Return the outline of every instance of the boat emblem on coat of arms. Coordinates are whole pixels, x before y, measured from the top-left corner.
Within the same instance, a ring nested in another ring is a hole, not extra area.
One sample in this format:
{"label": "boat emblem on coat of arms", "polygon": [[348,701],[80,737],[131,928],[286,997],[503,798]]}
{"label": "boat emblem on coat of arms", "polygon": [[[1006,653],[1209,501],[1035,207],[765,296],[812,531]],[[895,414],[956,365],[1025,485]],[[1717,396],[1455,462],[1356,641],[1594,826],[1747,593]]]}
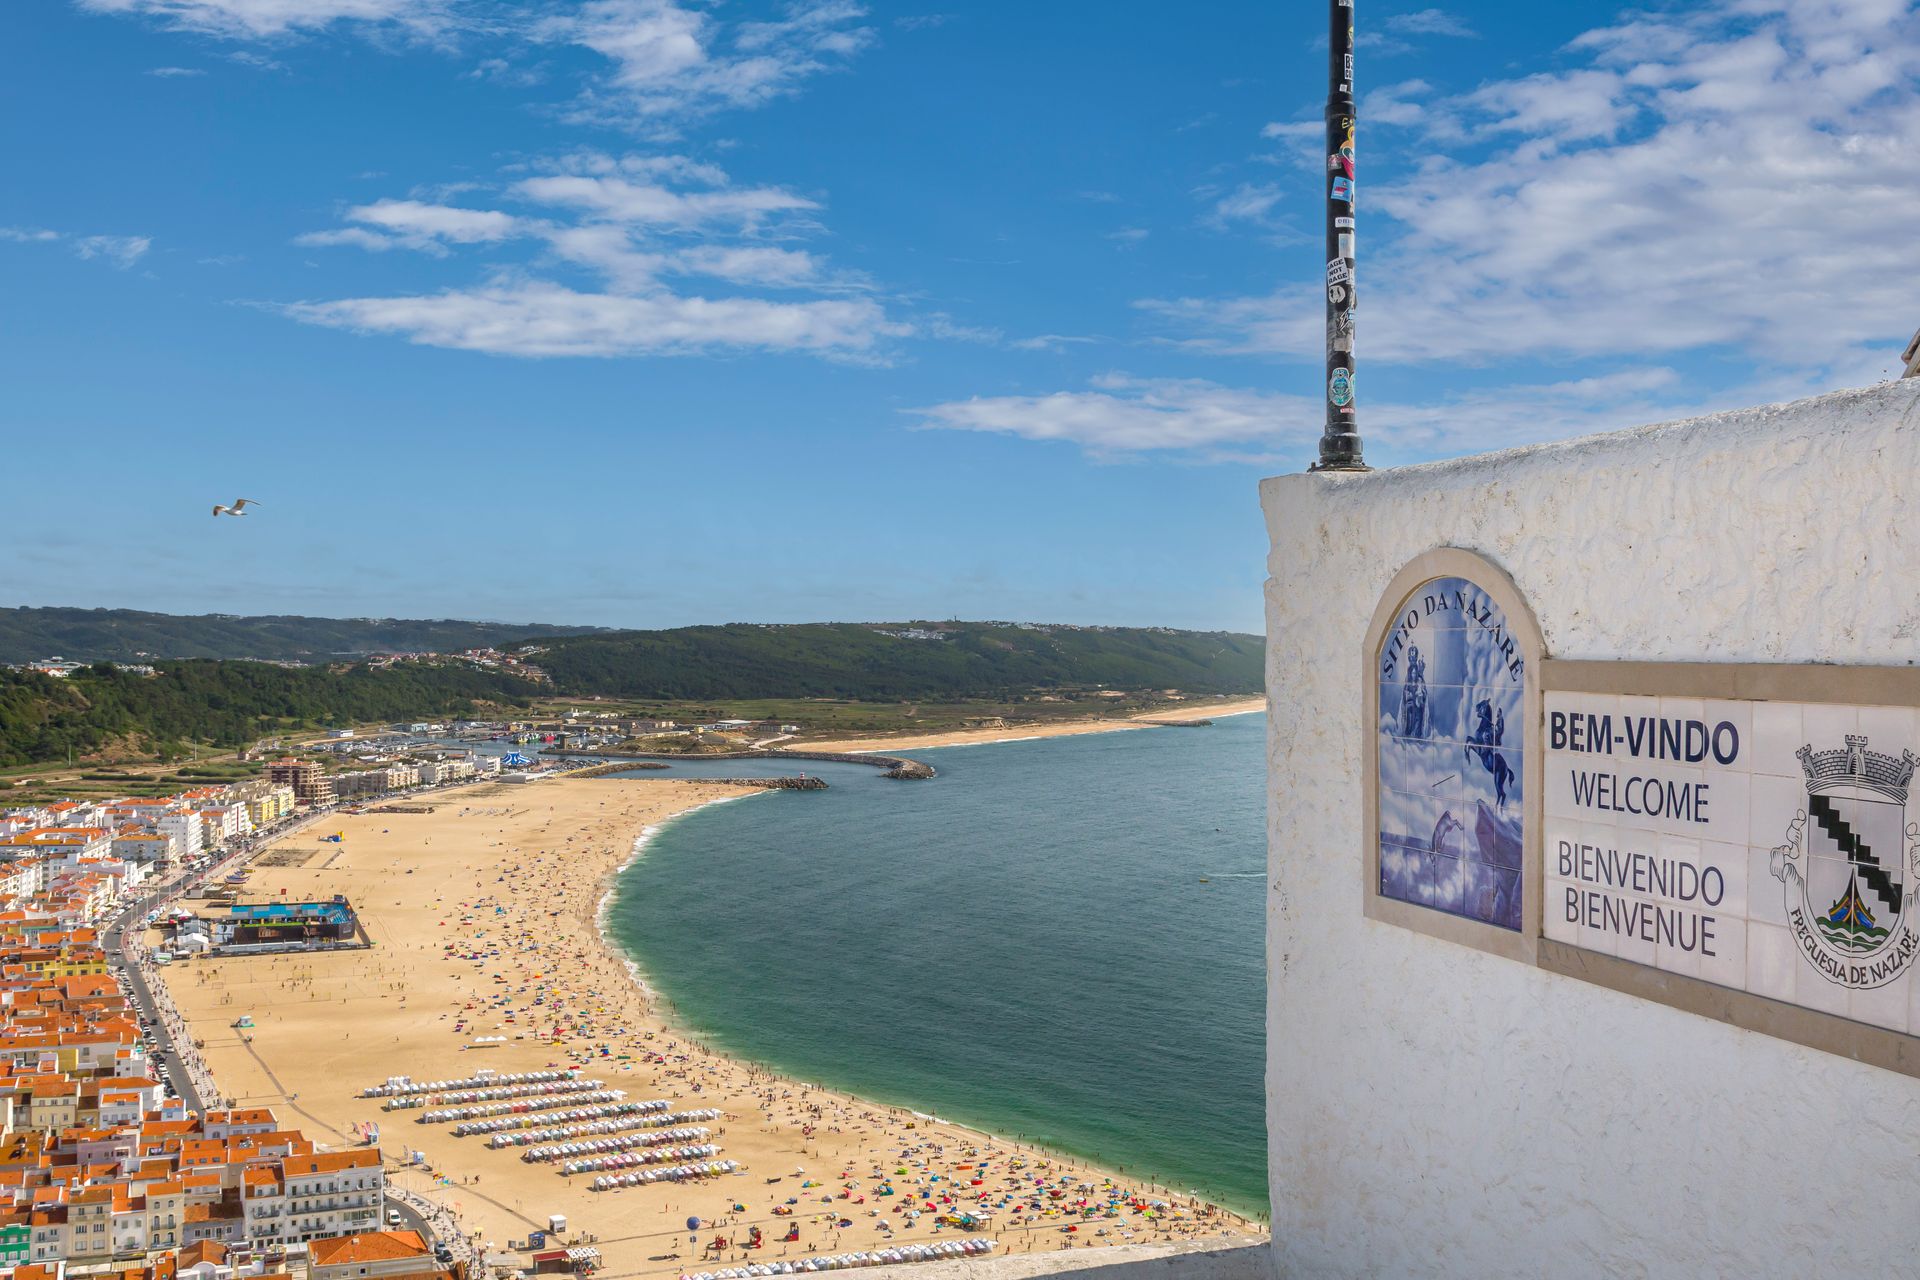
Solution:
{"label": "boat emblem on coat of arms", "polygon": [[1805,775],[1807,802],[1789,826],[1786,843],[1772,849],[1769,869],[1783,884],[1787,917],[1799,952],[1829,981],[1853,989],[1873,989],[1896,979],[1920,951],[1916,899],[1920,886],[1920,825],[1909,823],[1905,813],[1908,789],[1920,759],[1909,749],[1898,758],[1869,750],[1865,735],[1846,735],[1846,748],[1817,751],[1805,744],[1797,753]]}

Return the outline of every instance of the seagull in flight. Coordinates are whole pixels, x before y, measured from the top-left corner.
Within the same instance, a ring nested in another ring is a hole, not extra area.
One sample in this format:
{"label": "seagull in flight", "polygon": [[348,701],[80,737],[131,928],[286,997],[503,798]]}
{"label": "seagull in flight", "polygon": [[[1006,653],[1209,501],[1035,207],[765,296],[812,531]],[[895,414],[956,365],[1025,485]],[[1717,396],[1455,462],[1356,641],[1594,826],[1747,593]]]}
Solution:
{"label": "seagull in flight", "polygon": [[251,505],[255,506],[263,505],[253,500],[242,497],[230,506],[216,504],[212,509],[212,515],[216,518],[224,514],[229,516],[240,517],[246,514],[245,508]]}

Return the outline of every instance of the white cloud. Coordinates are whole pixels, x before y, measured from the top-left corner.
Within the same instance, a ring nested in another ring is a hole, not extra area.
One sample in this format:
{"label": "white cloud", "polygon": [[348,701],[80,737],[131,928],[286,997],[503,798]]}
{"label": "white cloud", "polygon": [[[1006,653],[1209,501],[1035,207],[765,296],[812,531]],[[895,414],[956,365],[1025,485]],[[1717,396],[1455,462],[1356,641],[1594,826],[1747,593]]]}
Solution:
{"label": "white cloud", "polygon": [[957,322],[945,313],[933,313],[925,322],[925,330],[929,336],[939,340],[965,342],[979,345],[998,346],[1004,339],[1004,333],[996,328],[969,326]]}
{"label": "white cloud", "polygon": [[1434,35],[1474,38],[1478,35],[1459,15],[1437,8],[1429,8],[1417,11],[1390,16],[1383,22],[1387,29],[1403,35]]}
{"label": "white cloud", "polygon": [[95,13],[152,17],[180,29],[230,39],[262,39],[318,31],[337,23],[370,23],[423,35],[438,33],[448,24],[451,5],[445,0],[75,0],[81,8]]}
{"label": "white cloud", "polygon": [[[1359,216],[1375,248],[1361,258],[1360,350],[1394,360],[1487,361],[1546,356],[1669,358],[1683,350],[1733,350],[1773,368],[1857,367],[1865,354],[1912,332],[1920,253],[1912,212],[1920,206],[1920,175],[1911,140],[1920,135],[1920,29],[1910,0],[1728,0],[1659,17],[1635,14],[1571,42],[1566,70],[1495,81],[1451,99],[1401,84],[1370,143],[1423,155],[1409,177],[1369,188],[1363,144]],[[1262,296],[1160,300],[1142,304],[1188,334],[1191,345],[1220,352],[1317,356],[1324,341],[1320,287],[1305,281]]]}
{"label": "white cloud", "polygon": [[175,66],[163,66],[150,69],[144,74],[160,78],[180,78],[204,76],[206,73],[204,69]]}
{"label": "white cloud", "polygon": [[89,235],[72,239],[71,244],[74,252],[83,259],[101,259],[120,269],[129,268],[148,252],[152,239],[144,236]]}
{"label": "white cloud", "polygon": [[[1005,434],[1030,440],[1069,443],[1098,458],[1175,452],[1207,459],[1270,463],[1304,458],[1322,431],[1324,409],[1321,397],[1228,386],[1202,379],[1141,378],[1114,373],[1093,380],[1088,389],[1047,394],[971,398],[911,411],[928,427]],[[1409,456],[1508,446],[1613,429],[1722,406],[1691,398],[1675,371],[1663,367],[1631,370],[1555,383],[1492,387],[1416,404],[1361,403],[1362,427],[1368,443]]]}
{"label": "white cloud", "polygon": [[476,210],[409,200],[384,199],[353,209],[348,216],[354,221],[377,227],[403,238],[417,237],[463,244],[494,242],[517,234],[520,220],[511,215],[493,210]]}
{"label": "white cloud", "polygon": [[1096,344],[1102,339],[1084,335],[1042,334],[1011,341],[1008,345],[1013,349],[1057,353],[1072,345]]}
{"label": "white cloud", "polygon": [[1031,440],[1067,442],[1099,455],[1160,450],[1187,450],[1252,442],[1280,443],[1319,409],[1319,399],[1228,387],[1197,379],[1135,379],[1117,374],[1095,379],[1091,390],[1054,392],[1048,395],[980,397],[940,404],[914,411],[925,425],[949,429],[1007,434]]}
{"label": "white cloud", "polygon": [[592,49],[614,64],[611,74],[576,103],[575,118],[606,124],[658,125],[675,117],[699,115],[722,108],[755,106],[794,90],[806,77],[840,68],[872,40],[871,30],[856,24],[866,10],[846,0],[802,0],[789,6],[783,20],[726,26],[705,11],[670,0],[590,0],[573,13],[546,17],[532,26],[533,38],[576,44]]}
{"label": "white cloud", "polygon": [[293,304],[283,310],[304,322],[361,332],[401,336],[416,344],[518,356],[613,356],[674,355],[750,350],[800,352],[851,357],[871,356],[882,339],[904,333],[904,327],[889,323],[879,305],[864,299],[778,303],[757,299],[585,293],[545,282],[521,282],[421,296],[361,298]]}
{"label": "white cloud", "polygon": [[77,235],[46,229],[15,227],[0,227],[0,242],[61,244],[78,257],[85,260],[100,260],[122,270],[132,267],[151,248],[151,238],[143,236]]}
{"label": "white cloud", "polygon": [[[487,284],[433,294],[302,302],[282,309],[301,321],[364,332],[404,336],[420,344],[526,356],[634,356],[758,349],[811,352],[844,359],[880,360],[882,342],[911,332],[862,293],[864,283],[805,250],[760,240],[767,217],[818,208],[817,202],[773,188],[735,187],[719,167],[678,155],[610,157],[590,153],[540,167],[561,170],[510,184],[500,197],[536,212],[462,206],[417,199],[382,199],[347,209],[348,225],[301,235],[302,245],[418,250],[446,258],[459,251],[488,253]],[[668,287],[665,280],[691,277],[738,290],[809,290],[824,297],[794,301],[745,296],[689,296]],[[592,291],[534,275],[565,267],[583,269],[599,282]]]}
{"label": "white cloud", "polygon": [[766,287],[796,287],[821,283],[823,275],[821,261],[805,251],[756,246],[703,245],[680,251],[669,258],[668,269],[673,272],[722,280],[738,284]]}
{"label": "white cloud", "polygon": [[776,188],[754,188],[680,192],[652,182],[636,182],[625,178],[557,175],[524,180],[516,185],[514,193],[537,203],[575,208],[602,219],[636,225],[694,229],[722,223],[751,228],[769,214],[818,209],[816,202]]}
{"label": "white cloud", "polygon": [[1207,225],[1221,229],[1234,222],[1250,222],[1262,226],[1270,224],[1273,207],[1286,197],[1284,189],[1275,183],[1242,183],[1234,190],[1215,198],[1211,209],[1203,220]]}
{"label": "white cloud", "polygon": [[[503,4],[493,0],[73,0],[82,9],[96,13],[152,19],[177,30],[240,42],[282,42],[335,29],[354,31],[372,40],[390,43],[393,36],[435,43],[451,51],[480,39],[519,46],[522,51],[558,44],[582,47],[604,57],[611,69],[593,72],[565,114],[573,121],[634,128],[661,137],[672,133],[679,121],[724,109],[757,106],[794,91],[811,76],[843,69],[875,39],[864,6],[851,0],[793,0],[772,20],[726,22],[702,0],[584,0],[578,3]],[[524,65],[498,53],[480,60],[466,75],[524,89],[545,79],[545,67]],[[225,55],[237,62],[269,70],[285,70],[284,63],[260,53],[241,48]]]}
{"label": "white cloud", "polygon": [[376,252],[400,248],[427,248],[434,252],[445,252],[436,246],[410,245],[400,238],[358,227],[350,227],[302,233],[294,238],[294,243],[306,247],[357,247]]}

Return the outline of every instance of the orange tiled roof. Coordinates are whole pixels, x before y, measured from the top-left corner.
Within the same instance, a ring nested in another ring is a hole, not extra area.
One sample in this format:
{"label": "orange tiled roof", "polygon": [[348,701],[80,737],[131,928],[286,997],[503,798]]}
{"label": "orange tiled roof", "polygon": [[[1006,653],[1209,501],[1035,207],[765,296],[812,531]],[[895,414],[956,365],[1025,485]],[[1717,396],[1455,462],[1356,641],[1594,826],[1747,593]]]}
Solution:
{"label": "orange tiled roof", "polygon": [[327,1266],[389,1261],[425,1256],[428,1250],[422,1236],[416,1231],[384,1231],[316,1240],[308,1243],[310,1265]]}

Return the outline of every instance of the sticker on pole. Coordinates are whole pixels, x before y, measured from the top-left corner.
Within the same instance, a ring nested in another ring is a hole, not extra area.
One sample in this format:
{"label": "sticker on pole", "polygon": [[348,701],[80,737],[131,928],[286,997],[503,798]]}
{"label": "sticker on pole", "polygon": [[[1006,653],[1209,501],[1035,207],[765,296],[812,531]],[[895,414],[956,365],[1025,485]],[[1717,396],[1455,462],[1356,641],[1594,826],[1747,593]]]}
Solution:
{"label": "sticker on pole", "polygon": [[1349,404],[1353,398],[1352,377],[1351,371],[1344,367],[1337,367],[1330,376],[1328,396],[1332,404],[1343,408]]}
{"label": "sticker on pole", "polygon": [[1333,179],[1331,193],[1332,199],[1343,202],[1351,203],[1353,199],[1353,179],[1343,176],[1337,176]]}

